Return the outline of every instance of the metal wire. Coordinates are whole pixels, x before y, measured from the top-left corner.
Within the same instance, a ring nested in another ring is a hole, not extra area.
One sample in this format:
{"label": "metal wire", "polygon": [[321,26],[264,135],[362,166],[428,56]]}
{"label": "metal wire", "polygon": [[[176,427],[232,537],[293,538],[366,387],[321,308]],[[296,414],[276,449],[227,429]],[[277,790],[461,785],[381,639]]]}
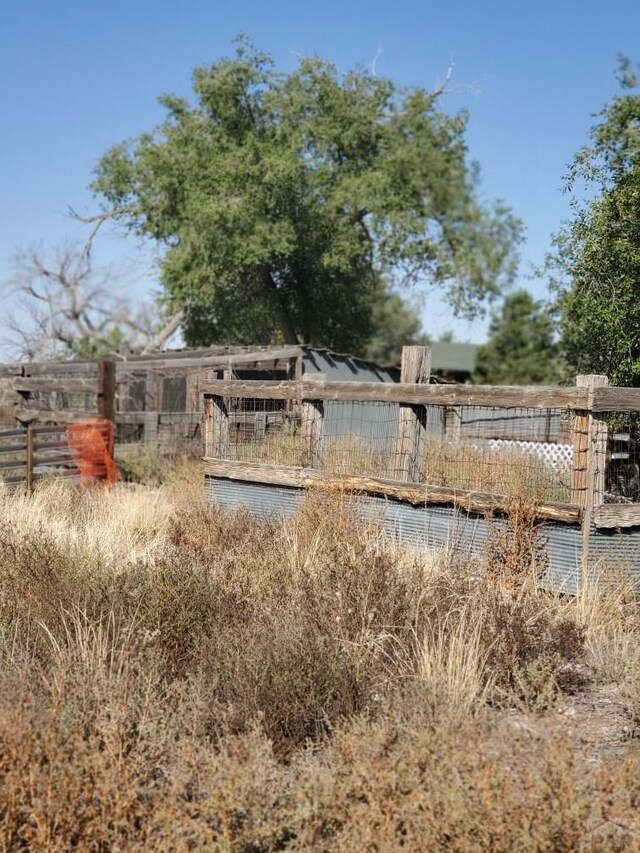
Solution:
{"label": "metal wire", "polygon": [[[518,491],[548,500],[570,500],[573,491],[587,487],[573,479],[572,469],[576,437],[575,418],[564,409],[504,409],[496,407],[424,406],[413,409],[393,403],[337,401],[302,403],[280,400],[228,400],[229,422],[229,456],[238,461],[279,465],[308,466],[334,474],[415,480],[433,485],[506,494]],[[402,409],[414,413],[419,423],[420,444],[417,448],[402,438]]]}

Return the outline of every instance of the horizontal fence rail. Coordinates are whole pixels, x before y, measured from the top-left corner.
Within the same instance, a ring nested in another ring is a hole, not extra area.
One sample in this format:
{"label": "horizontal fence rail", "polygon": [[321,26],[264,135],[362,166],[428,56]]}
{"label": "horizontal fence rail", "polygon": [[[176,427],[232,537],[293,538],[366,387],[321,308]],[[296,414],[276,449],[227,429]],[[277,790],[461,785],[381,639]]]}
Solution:
{"label": "horizontal fence rail", "polygon": [[414,405],[471,406],[541,408],[566,408],[572,410],[589,410],[591,405],[589,392],[587,388],[496,386],[448,385],[420,385],[405,383],[302,381],[215,380],[201,384],[205,396],[233,397],[241,399],[259,399],[313,401],[383,402]]}

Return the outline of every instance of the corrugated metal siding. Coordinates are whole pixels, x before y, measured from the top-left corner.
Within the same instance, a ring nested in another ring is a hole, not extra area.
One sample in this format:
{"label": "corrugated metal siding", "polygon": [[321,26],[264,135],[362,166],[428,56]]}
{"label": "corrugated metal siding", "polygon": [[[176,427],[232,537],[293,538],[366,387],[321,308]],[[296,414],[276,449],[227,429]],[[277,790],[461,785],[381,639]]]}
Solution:
{"label": "corrugated metal siding", "polygon": [[546,554],[546,568],[539,581],[541,586],[550,590],[570,594],[578,593],[581,569],[582,541],[582,533],[580,524],[547,523],[542,527],[539,540]]}
{"label": "corrugated metal siding", "polygon": [[228,509],[233,509],[239,506],[245,506],[259,518],[265,518],[277,512],[287,516],[292,515],[298,508],[303,496],[303,490],[299,489],[273,486],[236,481],[205,476],[205,491],[209,499]]}
{"label": "corrugated metal siding", "polygon": [[[416,507],[401,502],[371,496],[359,498],[362,515],[367,518],[381,518],[388,537],[402,545],[420,545],[439,548],[444,547],[450,548],[460,556],[470,556],[478,553],[483,549],[489,530],[489,523],[483,518],[452,507],[431,505]],[[497,521],[498,526],[502,526],[502,521]]]}
{"label": "corrugated metal siding", "polygon": [[617,529],[597,529],[592,525],[590,533],[589,562],[594,571],[600,570],[605,574],[608,569],[629,571],[640,576],[640,527],[636,527]]}
{"label": "corrugated metal siding", "polygon": [[[380,522],[389,539],[404,545],[451,549],[459,559],[482,555],[491,528],[503,529],[507,521],[495,518],[491,520],[452,507],[431,505],[416,507],[400,502],[372,496],[354,498],[363,518]],[[542,526],[539,541],[546,558],[546,568],[539,581],[542,588],[573,595],[578,592],[581,573],[582,531],[579,524],[546,523]],[[244,505],[257,516],[264,518],[277,512],[290,517],[299,507],[304,494],[304,489],[288,488],[221,479],[207,476],[205,480],[205,490],[210,499],[229,509]],[[589,561],[592,574],[606,581],[608,571],[617,578],[620,571],[630,571],[640,577],[640,527],[617,530],[601,530],[591,527]]]}

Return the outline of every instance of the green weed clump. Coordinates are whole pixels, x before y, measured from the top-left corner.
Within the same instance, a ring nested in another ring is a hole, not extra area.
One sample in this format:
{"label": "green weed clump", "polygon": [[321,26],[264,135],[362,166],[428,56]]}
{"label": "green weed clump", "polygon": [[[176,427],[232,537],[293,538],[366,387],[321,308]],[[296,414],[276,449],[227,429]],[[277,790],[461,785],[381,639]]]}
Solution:
{"label": "green weed clump", "polygon": [[[638,621],[627,608],[623,628],[609,602],[604,616],[594,601],[554,599],[535,590],[535,548],[511,549],[507,569],[500,549],[476,565],[458,566],[444,553],[426,555],[396,549],[374,525],[359,523],[354,502],[342,493],[313,493],[295,518],[257,521],[246,511],[226,512],[210,505],[185,472],[161,489],[92,491],[47,484],[29,500],[0,491],[0,836],[3,849],[262,850],[447,849],[623,850],[640,830],[636,808],[640,765],[634,752],[612,766],[581,764],[572,744],[550,726],[537,738],[504,723],[505,708],[543,715],[577,689],[576,668],[592,667],[607,634],[638,631]],[[631,667],[618,675],[632,697],[634,681]]]}

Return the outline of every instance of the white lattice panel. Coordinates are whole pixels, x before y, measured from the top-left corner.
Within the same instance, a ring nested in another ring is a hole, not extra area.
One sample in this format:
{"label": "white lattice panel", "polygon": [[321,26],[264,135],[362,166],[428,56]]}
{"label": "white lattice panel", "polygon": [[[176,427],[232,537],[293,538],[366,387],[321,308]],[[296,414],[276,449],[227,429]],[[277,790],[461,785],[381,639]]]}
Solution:
{"label": "white lattice panel", "polygon": [[564,444],[528,441],[516,441],[501,439],[492,439],[489,443],[492,450],[514,450],[530,452],[540,458],[550,467],[558,471],[564,471],[571,468],[573,459],[573,447],[569,444]]}

